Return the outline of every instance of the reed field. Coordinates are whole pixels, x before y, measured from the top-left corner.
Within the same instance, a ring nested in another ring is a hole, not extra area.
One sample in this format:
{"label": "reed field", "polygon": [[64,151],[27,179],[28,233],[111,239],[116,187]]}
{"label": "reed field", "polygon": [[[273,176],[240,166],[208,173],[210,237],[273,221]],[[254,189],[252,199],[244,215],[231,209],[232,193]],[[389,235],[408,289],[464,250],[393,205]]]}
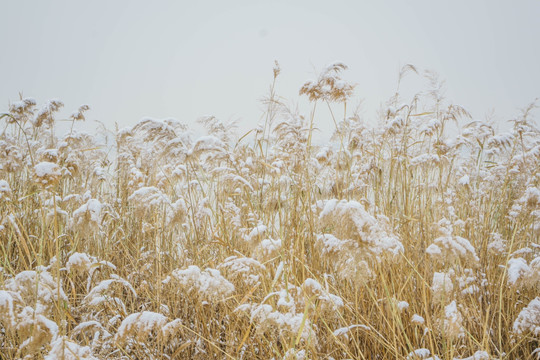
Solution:
{"label": "reed field", "polygon": [[[64,103],[55,99],[42,104],[24,96],[2,108],[0,123],[0,359],[413,359],[540,359],[540,133],[535,122],[534,101],[505,125],[473,119],[465,109],[446,100],[437,76],[408,65],[400,72],[396,93],[382,106],[377,119],[364,119],[352,105],[354,85],[345,80],[347,67],[341,63],[330,64],[314,79],[300,86],[298,96],[310,107],[294,110],[276,92],[281,70],[276,62],[260,122],[251,131],[211,116],[197,120],[207,131],[201,137],[182,121],[144,119],[131,127],[97,126],[94,133],[81,132],[78,126],[92,111],[84,104],[67,119],[58,116]],[[400,94],[400,84],[413,77],[424,79],[426,86],[410,97]],[[323,121],[335,130],[327,144],[314,140]]]}

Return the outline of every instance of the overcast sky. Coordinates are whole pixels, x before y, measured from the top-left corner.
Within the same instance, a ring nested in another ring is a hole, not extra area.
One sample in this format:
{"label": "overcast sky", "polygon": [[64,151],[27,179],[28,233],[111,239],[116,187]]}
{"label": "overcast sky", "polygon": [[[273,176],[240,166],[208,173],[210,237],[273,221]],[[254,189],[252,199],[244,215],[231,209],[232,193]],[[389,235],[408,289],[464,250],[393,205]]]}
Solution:
{"label": "overcast sky", "polygon": [[121,127],[131,125],[144,117],[164,118],[171,117],[191,123],[203,115],[214,115],[223,119],[239,119],[244,127],[255,126],[261,114],[260,99],[266,94],[272,79],[273,61],[278,60],[283,68],[276,91],[294,104],[299,100],[298,91],[304,81],[313,77],[325,64],[338,60],[350,66],[344,78],[357,84],[356,97],[362,100],[366,117],[372,117],[379,105],[392,95],[400,67],[408,63],[437,71],[446,82],[448,98],[466,108],[478,119],[494,111],[496,120],[502,123],[540,95],[540,1],[335,1],[260,1],[256,0],[236,1],[88,1],[60,0],[46,1],[2,0],[0,4],[0,47],[0,112],[7,110],[8,102],[18,100],[19,93],[36,98],[39,104],[52,97],[63,100],[69,113],[83,103],[91,105],[90,119],[97,119],[111,126],[117,121]]}

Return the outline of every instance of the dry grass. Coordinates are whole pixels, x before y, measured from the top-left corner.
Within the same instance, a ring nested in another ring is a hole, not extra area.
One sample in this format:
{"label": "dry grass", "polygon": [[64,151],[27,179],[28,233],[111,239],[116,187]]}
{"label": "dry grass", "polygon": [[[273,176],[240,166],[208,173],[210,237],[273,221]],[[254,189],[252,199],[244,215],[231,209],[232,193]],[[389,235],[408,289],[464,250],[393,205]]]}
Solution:
{"label": "dry grass", "polygon": [[[55,134],[56,113],[63,104],[55,99],[38,110],[33,99],[20,99],[2,116],[0,147],[0,358],[92,359],[383,359],[408,358],[528,359],[538,357],[540,329],[540,135],[530,117],[533,104],[514,120],[508,133],[499,134],[485,121],[472,121],[464,109],[445,102],[432,75],[429,89],[406,100],[395,94],[372,129],[355,114],[338,119],[354,89],[340,77],[345,66],[337,62],[323,71],[317,80],[305,83],[300,92],[312,101],[309,118],[286,109],[272,89],[265,103],[268,109],[260,125],[247,136],[237,136],[232,125],[211,117],[200,120],[209,133],[196,139],[185,124],[172,120],[143,120],[133,127],[115,132],[115,145],[103,144],[103,137],[78,132],[73,125],[65,136]],[[329,108],[336,131],[331,142],[322,146],[312,142],[317,105]],[[73,123],[84,119],[85,105],[71,116]],[[409,65],[401,76],[419,70]],[[274,68],[274,85],[280,71]]]}

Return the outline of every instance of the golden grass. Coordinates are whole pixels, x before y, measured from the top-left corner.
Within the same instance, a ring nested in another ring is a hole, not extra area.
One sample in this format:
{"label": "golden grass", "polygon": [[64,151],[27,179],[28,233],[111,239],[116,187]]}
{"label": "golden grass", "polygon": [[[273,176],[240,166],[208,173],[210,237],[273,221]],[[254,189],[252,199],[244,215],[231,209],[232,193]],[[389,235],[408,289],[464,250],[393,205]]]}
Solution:
{"label": "golden grass", "polygon": [[[73,126],[63,138],[55,133],[55,113],[63,104],[55,99],[37,111],[33,99],[20,99],[0,120],[4,122],[0,143],[0,346],[1,358],[130,359],[385,359],[408,358],[533,359],[540,332],[540,278],[540,137],[531,118],[533,104],[514,120],[508,133],[498,134],[490,123],[472,120],[463,108],[445,102],[436,84],[406,101],[397,93],[382,111],[378,126],[371,128],[356,114],[345,114],[354,88],[340,77],[346,66],[338,62],[325,69],[317,80],[305,83],[299,91],[312,101],[308,118],[288,110],[273,91],[280,71],[277,66],[263,121],[248,134],[236,135],[234,126],[212,117],[201,119],[209,133],[196,139],[185,124],[172,120],[144,120],[129,129],[115,131],[115,144],[107,145],[102,137],[78,132]],[[328,108],[336,130],[329,144],[313,144],[318,104]],[[84,120],[84,105],[70,117],[73,122]],[[421,73],[410,65],[400,75],[400,80],[409,71]]]}

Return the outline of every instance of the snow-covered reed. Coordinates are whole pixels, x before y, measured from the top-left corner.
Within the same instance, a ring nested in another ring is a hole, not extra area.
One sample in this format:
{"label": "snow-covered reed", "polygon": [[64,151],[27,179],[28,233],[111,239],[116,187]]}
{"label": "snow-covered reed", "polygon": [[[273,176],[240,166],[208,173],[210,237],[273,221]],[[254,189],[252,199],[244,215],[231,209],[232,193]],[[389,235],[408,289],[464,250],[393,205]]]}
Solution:
{"label": "snow-covered reed", "polygon": [[[337,61],[300,87],[300,96],[307,96],[310,108],[292,111],[274,92],[280,70],[277,63],[269,96],[263,102],[267,109],[260,123],[250,133],[237,133],[236,126],[209,115],[199,120],[208,133],[198,136],[179,120],[144,119],[131,127],[106,133],[89,134],[77,130],[77,121],[84,121],[90,108],[84,104],[70,116],[71,126],[63,136],[56,125],[63,102],[54,99],[40,106],[30,97],[10,104],[0,120],[0,357],[7,359],[354,359],[528,359],[540,356],[540,133],[533,119],[535,104],[528,106],[500,131],[491,122],[474,119],[462,108],[445,100],[435,75],[407,65],[400,74],[400,85],[408,74],[427,78],[427,90],[414,94],[397,93],[382,107],[376,126],[351,110],[355,86],[342,79],[347,66]],[[327,144],[315,143],[313,135],[322,121],[336,129]]]}

